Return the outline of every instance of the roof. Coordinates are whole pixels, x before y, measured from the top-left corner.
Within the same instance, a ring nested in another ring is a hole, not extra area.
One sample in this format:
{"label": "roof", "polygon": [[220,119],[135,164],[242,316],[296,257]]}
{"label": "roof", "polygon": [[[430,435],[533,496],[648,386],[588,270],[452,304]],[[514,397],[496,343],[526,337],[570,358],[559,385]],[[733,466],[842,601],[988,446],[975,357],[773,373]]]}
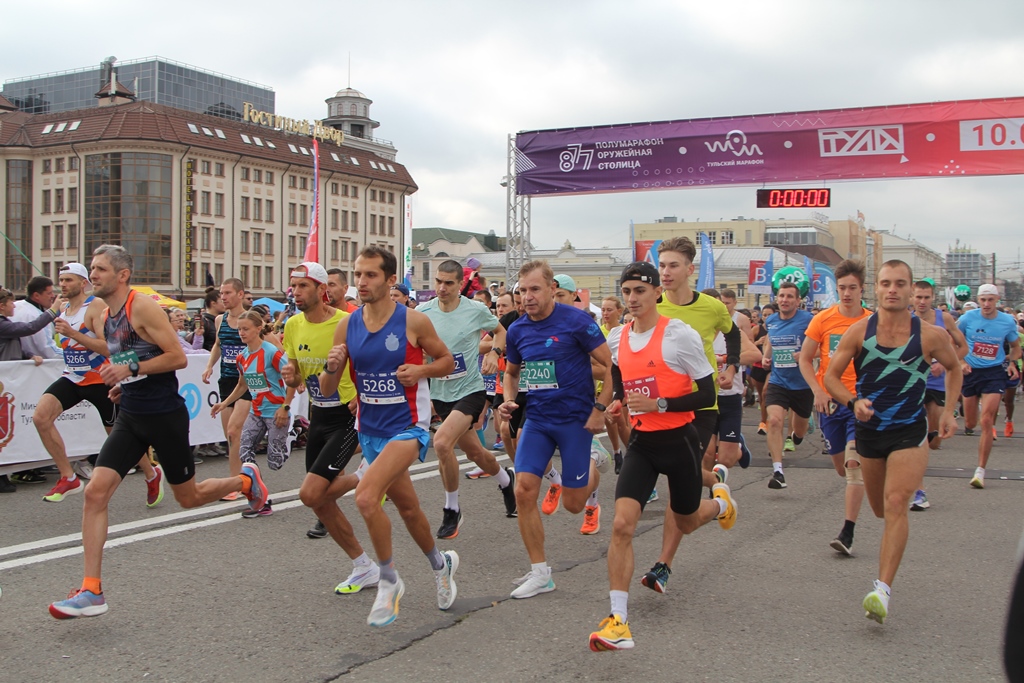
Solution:
{"label": "roof", "polygon": [[1,94],[0,95],[0,110],[14,111],[17,110],[17,107]]}
{"label": "roof", "polygon": [[[116,80],[114,82],[114,95],[124,97],[134,98],[136,93]],[[111,96],[109,85],[104,85],[100,90],[95,93],[95,97],[99,98]]]}
{"label": "roof", "polygon": [[472,238],[476,238],[479,243],[484,246],[485,239],[489,236],[485,234],[440,227],[426,227],[424,228],[413,228],[412,233],[412,239],[413,245],[421,243],[428,246],[433,243],[442,239],[454,244],[467,244]]}
{"label": "roof", "polygon": [[[109,106],[43,114],[0,111],[0,147],[18,146],[39,149],[100,141],[152,141],[181,145],[183,150],[190,147],[313,169],[312,138],[254,124],[192,112],[146,101]],[[405,166],[350,146],[324,142],[320,146],[320,170],[388,182],[409,188],[412,193],[418,188]]]}
{"label": "roof", "polygon": [[[588,256],[597,256],[604,257],[601,261],[594,263],[582,263],[578,265],[599,265],[603,263],[620,264],[624,266],[633,261],[633,250],[628,248],[614,249],[571,249],[576,258],[584,258]],[[506,252],[488,252],[486,253],[476,253],[471,255],[479,260],[482,268],[491,268],[504,267],[506,260]],[[543,250],[533,249],[529,255],[530,259],[554,260],[562,253],[568,250],[563,249]]]}

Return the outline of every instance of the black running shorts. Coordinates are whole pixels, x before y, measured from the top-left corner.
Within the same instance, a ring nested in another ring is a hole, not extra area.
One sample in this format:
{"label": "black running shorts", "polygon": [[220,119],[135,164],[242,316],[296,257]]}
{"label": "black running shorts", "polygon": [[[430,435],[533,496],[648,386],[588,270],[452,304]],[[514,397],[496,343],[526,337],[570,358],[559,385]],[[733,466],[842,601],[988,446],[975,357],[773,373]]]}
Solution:
{"label": "black running shorts", "polygon": [[351,459],[358,444],[358,435],[355,429],[355,416],[349,411],[347,406],[321,407],[310,405],[310,423],[305,454],[306,462],[306,471],[331,481],[343,471]]}
{"label": "black running shorts", "polygon": [[119,410],[111,432],[101,448],[95,466],[112,468],[123,478],[135,466],[151,446],[156,451],[166,479],[172,485],[182,484],[191,479],[195,473],[192,451],[189,441],[189,413],[184,405],[168,413],[150,414],[137,414]]}
{"label": "black running shorts", "polygon": [[676,514],[688,515],[697,511],[700,505],[703,482],[701,466],[701,450],[696,429],[691,423],[679,428],[648,432],[633,429],[617,482],[615,493],[615,499],[627,497],[638,501],[643,509],[654,488],[659,475],[665,475],[668,480],[670,495],[670,507]]}
{"label": "black running shorts", "polygon": [[111,427],[114,423],[117,413],[117,407],[108,397],[110,387],[102,383],[83,385],[72,381],[66,377],[56,379],[43,393],[52,395],[60,402],[63,411],[67,411],[82,401],[88,401],[97,409],[105,427]]}
{"label": "black running shorts", "polygon": [[867,427],[858,422],[855,431],[856,450],[859,455],[866,458],[884,459],[894,452],[909,449],[921,447],[927,445],[927,422],[924,418],[914,423],[883,430],[879,430]]}

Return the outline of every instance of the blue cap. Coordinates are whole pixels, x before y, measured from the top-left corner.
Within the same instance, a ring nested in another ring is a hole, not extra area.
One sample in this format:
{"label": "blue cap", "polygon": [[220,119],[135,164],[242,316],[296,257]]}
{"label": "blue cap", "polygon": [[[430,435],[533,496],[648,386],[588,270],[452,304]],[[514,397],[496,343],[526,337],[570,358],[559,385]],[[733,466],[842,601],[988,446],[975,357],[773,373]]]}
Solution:
{"label": "blue cap", "polygon": [[404,295],[408,297],[410,294],[409,288],[403,283],[399,283],[395,285],[394,284],[393,289],[400,291]]}

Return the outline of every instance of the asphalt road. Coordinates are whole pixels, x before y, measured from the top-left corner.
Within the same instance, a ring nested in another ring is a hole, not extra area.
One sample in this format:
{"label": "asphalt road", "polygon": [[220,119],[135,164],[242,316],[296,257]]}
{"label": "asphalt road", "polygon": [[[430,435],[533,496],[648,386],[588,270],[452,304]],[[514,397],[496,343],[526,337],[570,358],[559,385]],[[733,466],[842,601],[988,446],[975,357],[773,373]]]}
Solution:
{"label": "asphalt road", "polygon": [[[728,533],[713,523],[684,539],[666,595],[647,591],[637,581],[658,555],[667,495],[647,508],[635,540],[637,572],[631,592],[630,618],[636,650],[597,654],[588,651],[586,638],[608,611],[606,554],[612,519],[614,474],[602,483],[603,529],[594,537],[579,534],[582,518],[562,511],[545,520],[549,558],[558,590],[527,600],[510,600],[512,580],[530,569],[514,520],[506,519],[494,480],[462,481],[461,500],[467,518],[458,537],[439,546],[459,551],[458,600],[448,613],[437,610],[432,573],[393,511],[396,564],[408,587],[397,622],[381,630],[365,625],[375,592],[340,597],[331,591],[350,571],[350,561],[330,539],[310,540],[304,535],[314,518],[297,499],[304,454],[266,478],[276,501],[274,516],[241,520],[239,503],[221,503],[183,512],[170,497],[156,509],[146,510],[142,476],[129,476],[112,503],[103,579],[111,611],[100,617],[57,622],[45,608],[80,583],[83,562],[78,542],[81,496],[54,505],[40,500],[47,487],[22,485],[17,493],[0,495],[0,679],[89,681],[522,681],[573,680],[608,681],[995,681],[1002,680],[1002,633],[1024,511],[1024,450],[1018,437],[996,441],[984,491],[967,485],[976,462],[977,437],[958,436],[932,457],[926,483],[932,509],[911,515],[911,535],[884,627],[864,618],[860,603],[876,574],[881,523],[865,508],[857,528],[853,558],[840,557],[827,545],[841,528],[843,480],[834,473],[815,433],[786,458],[788,490],[768,490],[770,466],[763,438],[753,435],[757,414],[748,408],[746,431],[755,456],[751,468],[730,473],[740,519]],[[432,455],[416,469],[417,487],[432,525],[440,523],[443,494]],[[367,548],[369,539],[350,497],[341,502]],[[227,474],[222,457],[198,466],[199,478]]]}

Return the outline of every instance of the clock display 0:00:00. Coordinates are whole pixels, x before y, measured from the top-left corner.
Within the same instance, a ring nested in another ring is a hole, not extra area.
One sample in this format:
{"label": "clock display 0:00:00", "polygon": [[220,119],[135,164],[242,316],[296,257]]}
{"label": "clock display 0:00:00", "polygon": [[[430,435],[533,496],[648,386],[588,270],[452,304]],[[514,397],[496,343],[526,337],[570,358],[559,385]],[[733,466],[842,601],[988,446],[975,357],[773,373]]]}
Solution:
{"label": "clock display 0:00:00", "polygon": [[824,208],[830,206],[831,190],[827,188],[817,189],[757,189],[756,208]]}

